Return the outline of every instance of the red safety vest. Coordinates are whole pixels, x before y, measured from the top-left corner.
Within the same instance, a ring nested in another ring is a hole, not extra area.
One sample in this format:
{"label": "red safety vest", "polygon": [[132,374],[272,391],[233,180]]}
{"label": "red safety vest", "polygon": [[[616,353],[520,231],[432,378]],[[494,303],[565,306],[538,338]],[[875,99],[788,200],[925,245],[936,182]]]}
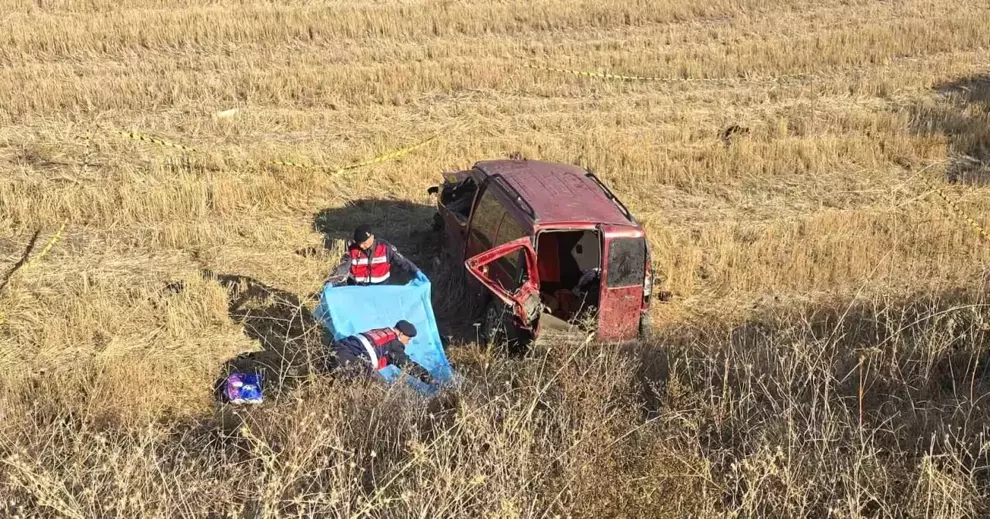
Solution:
{"label": "red safety vest", "polygon": [[379,284],[390,278],[390,266],[387,256],[387,246],[383,243],[377,243],[371,251],[370,255],[365,251],[353,246],[350,250],[350,274],[355,281],[359,283]]}
{"label": "red safety vest", "polygon": [[397,339],[398,335],[394,330],[387,328],[375,329],[360,333],[355,336],[364,347],[369,355],[369,360],[372,364],[378,370],[385,368],[388,364],[387,352],[386,345],[393,340]]}

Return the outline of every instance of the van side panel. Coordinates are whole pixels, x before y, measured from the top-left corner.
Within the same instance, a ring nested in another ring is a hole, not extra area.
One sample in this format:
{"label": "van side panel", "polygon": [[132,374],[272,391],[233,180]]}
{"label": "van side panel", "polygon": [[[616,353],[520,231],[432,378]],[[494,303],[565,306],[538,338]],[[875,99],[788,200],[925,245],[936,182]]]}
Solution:
{"label": "van side panel", "polygon": [[[513,216],[515,207],[499,185],[488,177],[482,184],[472,210],[465,238],[465,259],[476,256],[506,243],[530,236],[532,225],[520,223],[519,219]],[[525,252],[521,250],[500,258],[491,263],[488,274],[492,281],[511,293],[521,286],[525,269]]]}

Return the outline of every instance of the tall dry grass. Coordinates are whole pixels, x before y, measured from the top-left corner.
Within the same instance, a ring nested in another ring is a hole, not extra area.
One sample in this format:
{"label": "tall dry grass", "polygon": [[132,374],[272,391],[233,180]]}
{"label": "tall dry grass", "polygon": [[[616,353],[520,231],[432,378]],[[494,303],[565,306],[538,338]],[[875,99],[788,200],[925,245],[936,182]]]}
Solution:
{"label": "tall dry grass", "polygon": [[[14,273],[0,292],[0,494],[4,515],[45,516],[363,515],[380,516],[976,516],[985,515],[985,290],[990,247],[952,214],[919,177],[924,175],[987,227],[990,143],[989,9],[974,0],[585,2],[576,0],[426,2],[98,1],[0,1],[0,276],[21,258],[36,231],[39,248],[68,220],[59,242],[35,266]],[[435,261],[428,187],[445,171],[518,152],[530,158],[589,164],[618,193],[647,228],[658,273],[675,300],[655,307],[659,336],[634,348],[560,345],[512,360],[471,343],[473,329],[457,305],[458,279]],[[430,273],[444,332],[460,336],[448,353],[470,381],[462,391],[424,408],[400,392],[334,381],[311,372],[322,351],[311,300],[349,230],[361,220],[372,223]],[[237,416],[214,410],[211,386],[230,360],[250,351],[287,384],[268,408]],[[440,131],[441,139],[396,161],[346,173],[272,166],[273,160],[336,166],[407,146]],[[613,82],[529,69],[525,64],[671,78],[670,82]],[[188,153],[121,138],[117,131],[144,132],[202,150]],[[731,124],[749,132],[722,139]]]}
{"label": "tall dry grass", "polygon": [[165,414],[146,419],[124,419],[110,410],[143,393],[165,396],[154,384],[136,388],[148,375],[165,382],[171,373],[129,373],[130,365],[93,363],[67,374],[39,376],[26,383],[5,383],[3,395],[3,509],[8,516],[56,513],[68,517],[121,516],[200,516],[265,517],[304,516],[597,517],[736,516],[749,517],[978,517],[986,513],[987,493],[987,341],[990,319],[983,292],[901,300],[879,299],[767,313],[741,327],[682,328],[624,349],[587,344],[541,350],[524,360],[495,356],[473,345],[454,349],[452,355],[469,381],[463,389],[427,404],[399,389],[313,376],[275,402],[255,411],[226,409],[211,418]]}

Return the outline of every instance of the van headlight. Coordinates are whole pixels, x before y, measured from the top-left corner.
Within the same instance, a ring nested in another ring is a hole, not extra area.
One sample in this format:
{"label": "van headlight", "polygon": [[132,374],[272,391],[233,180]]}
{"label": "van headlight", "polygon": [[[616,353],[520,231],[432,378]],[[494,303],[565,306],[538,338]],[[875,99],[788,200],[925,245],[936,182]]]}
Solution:
{"label": "van headlight", "polygon": [[653,274],[652,270],[648,271],[645,277],[643,288],[643,292],[644,298],[649,298],[652,292],[653,278]]}

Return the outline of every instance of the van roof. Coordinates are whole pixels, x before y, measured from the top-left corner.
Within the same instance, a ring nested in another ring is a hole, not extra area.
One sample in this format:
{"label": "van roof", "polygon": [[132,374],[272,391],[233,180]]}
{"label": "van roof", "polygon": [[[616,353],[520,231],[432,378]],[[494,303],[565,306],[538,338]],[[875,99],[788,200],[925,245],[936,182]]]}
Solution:
{"label": "van roof", "polygon": [[492,160],[478,162],[473,166],[488,176],[499,175],[510,187],[515,189],[526,203],[532,208],[535,218],[542,225],[573,223],[600,223],[616,225],[635,225],[613,201],[606,192],[586,170],[574,165],[530,160]]}

